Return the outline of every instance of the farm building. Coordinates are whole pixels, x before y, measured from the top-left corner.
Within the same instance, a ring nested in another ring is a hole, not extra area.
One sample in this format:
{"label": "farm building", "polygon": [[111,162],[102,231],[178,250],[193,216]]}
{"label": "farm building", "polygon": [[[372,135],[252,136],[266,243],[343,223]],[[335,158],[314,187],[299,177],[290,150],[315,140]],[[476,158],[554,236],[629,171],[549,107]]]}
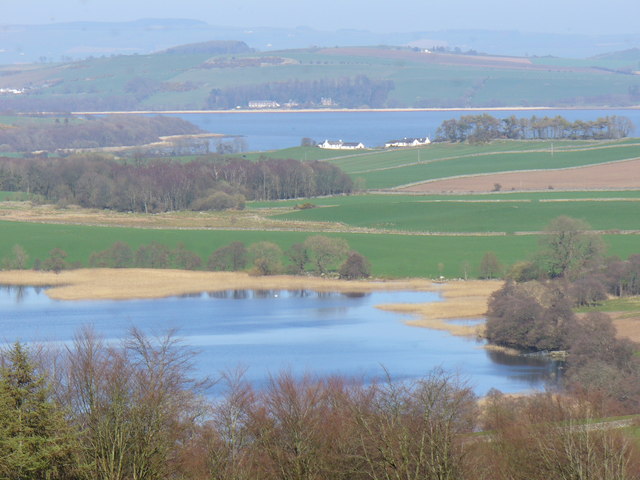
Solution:
{"label": "farm building", "polygon": [[412,147],[426,145],[431,143],[429,137],[419,138],[406,138],[406,137],[400,140],[392,140],[385,143],[385,148],[402,147]]}
{"label": "farm building", "polygon": [[363,143],[359,142],[343,142],[342,140],[334,141],[326,140],[322,143],[318,144],[318,147],[328,149],[364,149],[365,147]]}
{"label": "farm building", "polygon": [[249,101],[248,104],[249,108],[278,108],[281,106],[278,102],[270,100],[252,100],[254,101]]}

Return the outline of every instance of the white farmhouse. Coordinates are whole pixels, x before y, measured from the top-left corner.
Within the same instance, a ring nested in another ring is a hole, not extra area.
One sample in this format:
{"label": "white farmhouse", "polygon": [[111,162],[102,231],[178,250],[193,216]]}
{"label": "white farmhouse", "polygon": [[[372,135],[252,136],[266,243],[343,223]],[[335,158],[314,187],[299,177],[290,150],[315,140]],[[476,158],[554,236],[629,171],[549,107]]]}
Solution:
{"label": "white farmhouse", "polygon": [[280,106],[281,105],[277,102],[272,100],[253,100],[248,102],[248,104],[249,108],[256,109],[268,109],[279,108]]}
{"label": "white farmhouse", "polygon": [[357,149],[364,149],[365,147],[363,143],[359,142],[345,142],[341,140],[335,141],[326,140],[322,143],[318,144],[318,147],[328,149],[342,149],[346,150]]}
{"label": "white farmhouse", "polygon": [[385,148],[411,147],[427,145],[431,143],[429,137],[419,138],[408,138],[406,137],[400,140],[392,140],[385,143]]}

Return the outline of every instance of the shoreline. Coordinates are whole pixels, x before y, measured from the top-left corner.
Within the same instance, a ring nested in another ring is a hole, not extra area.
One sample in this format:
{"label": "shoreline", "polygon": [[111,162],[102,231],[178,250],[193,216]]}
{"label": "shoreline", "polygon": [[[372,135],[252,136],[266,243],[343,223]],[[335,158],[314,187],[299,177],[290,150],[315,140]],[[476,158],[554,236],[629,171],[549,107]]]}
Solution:
{"label": "shoreline", "polygon": [[445,331],[458,336],[475,336],[479,335],[478,326],[449,323],[448,320],[484,317],[487,299],[491,293],[501,287],[502,281],[464,280],[437,283],[423,279],[350,281],[298,276],[252,276],[243,272],[210,272],[152,269],[81,269],[63,271],[59,274],[26,270],[10,271],[0,271],[0,285],[47,287],[47,296],[57,300],[119,300],[160,298],[212,291],[235,290],[276,290],[305,289],[323,292],[351,292],[364,293],[379,290],[403,290],[433,292],[441,294],[442,301],[425,303],[377,305],[381,309],[415,316],[404,323],[411,326]]}
{"label": "shoreline", "polygon": [[[493,107],[433,107],[415,108],[411,107],[395,108],[312,108],[290,109],[227,109],[193,110],[184,109],[168,110],[94,111],[73,111],[70,115],[125,115],[156,114],[160,115],[167,114],[244,114],[267,113],[356,113],[361,112],[365,113],[372,112],[421,112],[476,111],[534,111],[557,110],[636,110],[640,109],[640,105],[621,107],[599,106],[585,106],[565,107],[543,106],[527,107],[521,106]],[[63,112],[20,112],[19,115],[61,115]]]}

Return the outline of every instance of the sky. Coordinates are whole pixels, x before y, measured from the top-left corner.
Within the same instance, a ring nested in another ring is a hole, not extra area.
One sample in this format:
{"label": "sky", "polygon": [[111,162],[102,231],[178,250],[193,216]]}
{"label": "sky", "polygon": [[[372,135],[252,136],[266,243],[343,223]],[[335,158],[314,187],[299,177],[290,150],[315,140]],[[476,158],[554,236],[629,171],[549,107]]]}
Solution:
{"label": "sky", "polygon": [[524,32],[602,34],[637,33],[640,14],[640,0],[538,0],[534,1],[512,0],[359,0],[169,0],[162,1],[126,0],[0,0],[0,24],[43,24],[76,21],[129,21],[145,18],[181,18],[202,20],[216,26],[265,27],[290,27],[307,26],[318,30],[357,29],[381,32],[437,31],[456,29],[515,30]]}

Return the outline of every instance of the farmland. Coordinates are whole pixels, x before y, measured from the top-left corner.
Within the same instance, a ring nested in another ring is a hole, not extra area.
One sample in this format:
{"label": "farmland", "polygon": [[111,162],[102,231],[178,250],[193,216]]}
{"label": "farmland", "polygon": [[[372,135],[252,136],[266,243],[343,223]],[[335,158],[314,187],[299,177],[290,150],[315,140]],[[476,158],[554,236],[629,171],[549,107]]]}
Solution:
{"label": "farmland", "polygon": [[[299,82],[331,81],[365,76],[374,82],[390,82],[393,87],[386,97],[371,104],[355,107],[457,107],[631,105],[636,104],[640,77],[616,70],[637,64],[637,57],[620,60],[573,60],[549,58],[501,57],[482,55],[427,54],[418,50],[390,47],[307,49],[242,53],[231,56],[212,53],[122,55],[65,63],[0,67],[0,88],[29,88],[28,94],[5,99],[9,108],[16,111],[161,110],[202,110],[210,107],[209,96],[213,89],[221,93],[230,88],[283,83],[295,79]],[[319,96],[311,102],[319,105]],[[291,98],[302,104],[302,98]]]}
{"label": "farmland", "polygon": [[[367,191],[354,195],[266,202],[248,202],[245,210],[238,212],[201,213],[175,212],[153,215],[31,205],[21,201],[20,193],[2,193],[0,208],[1,229],[0,258],[7,256],[14,245],[22,245],[32,261],[45,258],[51,249],[60,247],[69,253],[69,260],[86,264],[91,253],[106,249],[116,241],[126,241],[133,249],[157,240],[174,249],[180,243],[204,259],[216,249],[236,240],[249,244],[261,241],[271,241],[285,249],[311,235],[320,233],[347,239],[350,247],[371,259],[374,275],[385,277],[436,276],[458,277],[478,275],[480,260],[487,251],[494,251],[504,266],[525,259],[535,250],[542,230],[555,216],[566,215],[584,220],[596,230],[604,232],[609,252],[624,258],[639,251],[637,218],[640,210],[640,190],[610,191],[571,191],[548,190],[540,192],[499,192],[471,195],[419,195],[371,193]],[[498,141],[487,145],[435,144],[419,149],[349,153],[302,147],[267,153],[271,158],[320,159],[339,165],[354,178],[364,178],[366,187],[391,189],[402,184],[455,176],[529,169],[538,170],[614,162],[640,156],[640,142],[637,138],[614,142],[576,141],[557,141],[551,153],[548,141]],[[315,208],[295,209],[302,202],[310,203]]]}

